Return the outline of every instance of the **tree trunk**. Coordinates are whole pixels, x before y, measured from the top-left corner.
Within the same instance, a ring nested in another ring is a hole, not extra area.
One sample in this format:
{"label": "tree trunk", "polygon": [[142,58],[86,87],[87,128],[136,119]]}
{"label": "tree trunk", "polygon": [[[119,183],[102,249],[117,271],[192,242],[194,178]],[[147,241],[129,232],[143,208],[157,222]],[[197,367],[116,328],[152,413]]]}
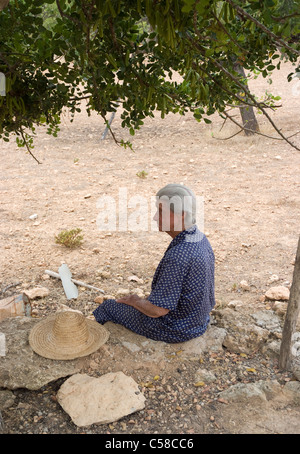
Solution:
{"label": "tree trunk", "polygon": [[290,296],[285,319],[283,330],[280,352],[279,361],[279,365],[280,369],[286,370],[290,370],[292,363],[292,338],[300,311],[300,236],[299,238],[298,245],[294,268],[293,280],[290,292]]}
{"label": "tree trunk", "polygon": [[[245,105],[245,107],[240,107],[240,112],[245,130],[244,129],[246,136],[254,135],[256,131],[259,131],[259,126],[257,121],[255,115],[253,107]],[[237,62],[236,63],[235,61],[234,66],[235,71],[241,75],[245,78],[246,78],[245,72],[243,67]],[[239,95],[246,100],[246,97],[241,94]],[[247,85],[244,86],[247,88]]]}

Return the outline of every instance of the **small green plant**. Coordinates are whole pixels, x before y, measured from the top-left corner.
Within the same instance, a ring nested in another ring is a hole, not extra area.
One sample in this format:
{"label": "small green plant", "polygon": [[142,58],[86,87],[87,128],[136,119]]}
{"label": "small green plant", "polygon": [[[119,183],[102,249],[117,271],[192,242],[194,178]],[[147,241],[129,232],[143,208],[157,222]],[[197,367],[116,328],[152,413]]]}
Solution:
{"label": "small green plant", "polygon": [[144,171],[140,171],[135,174],[138,176],[138,177],[143,179],[147,177],[146,176],[149,174],[143,170]]}
{"label": "small green plant", "polygon": [[74,229],[61,231],[59,234],[55,236],[55,241],[57,244],[61,244],[65,246],[65,247],[72,248],[79,247],[82,243],[83,239],[83,235],[80,235],[82,229],[78,228]]}

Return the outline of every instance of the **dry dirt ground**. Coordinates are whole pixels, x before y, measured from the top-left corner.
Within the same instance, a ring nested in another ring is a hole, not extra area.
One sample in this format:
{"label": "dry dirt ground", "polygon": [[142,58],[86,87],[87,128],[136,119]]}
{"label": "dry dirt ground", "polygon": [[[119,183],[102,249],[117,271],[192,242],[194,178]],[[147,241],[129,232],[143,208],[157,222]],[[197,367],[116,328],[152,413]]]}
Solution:
{"label": "dry dirt ground", "polygon": [[[43,164],[38,164],[12,141],[0,144],[1,160],[1,267],[0,288],[20,282],[16,292],[39,285],[49,288],[50,296],[34,303],[34,316],[41,317],[56,310],[59,303],[67,304],[89,316],[97,305],[93,300],[98,293],[81,287],[78,300],[67,301],[60,282],[55,279],[45,279],[45,269],[57,272],[61,263],[67,263],[74,278],[103,289],[105,294],[114,295],[121,288],[149,290],[154,271],[170,241],[170,236],[150,230],[150,201],[148,231],[99,231],[96,220],[100,212],[97,200],[105,194],[114,198],[118,204],[119,188],[126,188],[128,197],[143,196],[149,201],[159,188],[170,182],[181,182],[191,187],[198,196],[204,197],[204,229],[214,249],[216,260],[215,280],[217,305],[223,307],[232,300],[240,299],[248,310],[267,307],[262,297],[271,284],[270,276],[275,273],[279,278],[278,284],[290,285],[292,278],[293,266],[299,234],[300,204],[300,153],[285,142],[261,136],[248,138],[240,134],[229,140],[222,140],[237,131],[236,127],[228,124],[220,131],[223,121],[216,114],[211,125],[196,122],[190,114],[183,117],[171,114],[162,120],[159,115],[145,121],[145,125],[133,138],[122,128],[118,113],[113,123],[114,132],[119,139],[132,139],[134,150],[119,148],[111,138],[100,140],[104,127],[100,118],[95,115],[89,118],[83,110],[71,125],[67,113],[62,119],[61,131],[57,138],[49,137],[43,129],[38,130],[34,153]],[[256,354],[246,358],[224,351],[223,355],[205,355],[201,360],[204,367],[218,369],[218,381],[208,389],[194,391],[193,386],[194,374],[200,362],[175,360],[159,362],[133,369],[116,344],[113,358],[107,361],[107,370],[121,370],[131,374],[139,383],[153,381],[153,387],[144,387],[147,403],[144,411],[129,416],[113,424],[82,429],[75,426],[56,401],[55,394],[63,380],[49,385],[38,391],[15,390],[15,406],[3,411],[7,433],[92,433],[101,434],[170,433],[174,434],[261,433],[300,433],[300,409],[281,400],[256,406],[221,403],[215,397],[216,393],[239,380],[244,382],[271,377],[283,383],[290,377],[278,370],[276,360]],[[286,77],[292,69],[288,63],[273,75],[271,85],[261,77],[251,82],[251,87],[259,98],[268,90],[281,97],[281,107],[271,114],[277,125],[288,136],[300,130],[300,81],[287,82]],[[80,227],[85,238],[82,247],[71,250],[55,243],[55,237],[60,231]],[[261,132],[271,136],[277,136],[264,116],[257,115]],[[236,374],[239,369],[245,371],[244,364],[257,370],[256,376],[243,372]],[[242,279],[250,284],[250,291],[244,291],[238,286]],[[142,283],[128,282],[127,278],[133,274],[142,279]],[[299,135],[291,139],[300,147]],[[90,371],[97,374],[97,362]],[[105,362],[101,363],[101,373],[105,373]],[[145,171],[146,175],[143,179],[137,173]],[[39,215],[35,220],[28,219],[33,214]]]}

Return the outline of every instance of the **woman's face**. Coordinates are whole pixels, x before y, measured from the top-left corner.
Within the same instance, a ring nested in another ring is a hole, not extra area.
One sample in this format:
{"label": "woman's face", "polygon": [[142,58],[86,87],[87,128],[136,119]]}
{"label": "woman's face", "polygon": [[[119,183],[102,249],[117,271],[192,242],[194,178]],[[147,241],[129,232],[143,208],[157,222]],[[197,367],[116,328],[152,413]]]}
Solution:
{"label": "woman's face", "polygon": [[160,201],[157,207],[157,210],[153,218],[153,220],[157,222],[159,231],[172,232],[179,232],[184,230],[184,221],[183,223],[184,215],[180,215],[175,213],[170,209],[170,204],[164,201]]}

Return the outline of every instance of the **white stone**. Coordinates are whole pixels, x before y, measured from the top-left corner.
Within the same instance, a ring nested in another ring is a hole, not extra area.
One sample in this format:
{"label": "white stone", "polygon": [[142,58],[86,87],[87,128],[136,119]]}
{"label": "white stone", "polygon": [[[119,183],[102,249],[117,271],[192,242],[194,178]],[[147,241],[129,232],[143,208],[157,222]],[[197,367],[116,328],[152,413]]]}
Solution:
{"label": "white stone", "polygon": [[132,275],[127,278],[127,279],[130,283],[130,281],[139,282],[137,283],[143,284],[143,279],[139,278],[136,275]]}
{"label": "white stone", "polygon": [[30,298],[28,299],[33,299],[42,298],[48,296],[50,292],[48,288],[42,287],[35,287],[37,288],[27,289],[29,290],[24,290],[24,293]]}
{"label": "white stone", "polygon": [[58,402],[69,415],[74,423],[80,427],[88,426],[92,424],[107,424],[118,420],[125,416],[135,412],[141,410],[145,407],[145,398],[139,389],[138,385],[132,378],[127,376],[122,372],[107,373],[99,378],[92,377],[85,374],[76,374],[71,377],[62,385],[57,394]]}
{"label": "white stone", "polygon": [[195,382],[199,382],[203,381],[205,384],[214,382],[216,379],[216,377],[212,372],[205,369],[202,369],[200,368],[196,371],[195,376]]}
{"label": "white stone", "polygon": [[250,290],[250,286],[246,280],[242,280],[239,285],[241,286],[239,287],[246,291],[249,291]]}
{"label": "white stone", "polygon": [[288,288],[284,286],[274,286],[276,287],[271,287],[265,294],[265,296],[267,299],[280,301],[283,300],[289,300],[289,298],[290,292]]}
{"label": "white stone", "polygon": [[120,289],[116,292],[116,296],[118,297],[125,296],[129,295],[130,291],[131,290],[127,289],[122,288]]}
{"label": "white stone", "polygon": [[236,309],[243,306],[243,302],[239,300],[233,300],[229,302],[227,306],[231,308]]}
{"label": "white stone", "polygon": [[278,275],[272,274],[269,278],[271,282],[275,282],[279,280],[279,279]]}

